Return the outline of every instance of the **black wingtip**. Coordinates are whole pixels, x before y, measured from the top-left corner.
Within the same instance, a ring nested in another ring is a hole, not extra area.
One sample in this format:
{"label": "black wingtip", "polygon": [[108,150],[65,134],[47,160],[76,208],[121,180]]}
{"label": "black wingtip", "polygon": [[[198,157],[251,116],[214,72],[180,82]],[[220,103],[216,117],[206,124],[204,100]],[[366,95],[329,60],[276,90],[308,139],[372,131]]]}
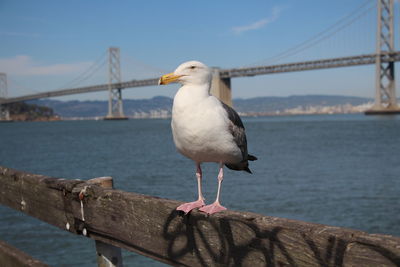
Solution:
{"label": "black wingtip", "polygon": [[258,158],[254,156],[249,154],[247,159],[251,161],[254,161],[258,159]]}
{"label": "black wingtip", "polygon": [[245,170],[244,171],[248,172],[248,173],[252,174],[251,170],[247,167],[243,169]]}

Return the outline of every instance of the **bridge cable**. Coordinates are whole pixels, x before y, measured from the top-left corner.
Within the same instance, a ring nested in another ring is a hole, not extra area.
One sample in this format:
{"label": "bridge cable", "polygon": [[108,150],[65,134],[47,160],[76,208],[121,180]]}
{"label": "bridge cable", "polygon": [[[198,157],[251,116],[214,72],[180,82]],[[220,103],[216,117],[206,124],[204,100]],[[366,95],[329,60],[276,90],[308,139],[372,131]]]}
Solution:
{"label": "bridge cable", "polygon": [[[84,77],[83,77],[75,82],[71,85],[69,86],[72,87],[77,87],[85,81],[92,77],[93,77],[93,75],[97,73],[100,69],[106,65],[107,61],[108,60],[104,60],[102,63],[97,65],[96,68],[91,69],[91,73],[90,73]],[[65,86],[64,89],[66,88]],[[59,88],[62,89],[64,88]]]}
{"label": "bridge cable", "polygon": [[312,37],[276,55],[249,65],[248,66],[260,65],[268,61],[270,65],[272,62],[276,62],[288,57],[299,53],[331,37],[338,32],[342,30],[356,21],[362,17],[375,7],[375,5],[368,8],[358,15],[367,5],[373,2],[369,0],[367,0],[347,15],[339,20],[335,23]]}
{"label": "bridge cable", "polygon": [[[298,49],[284,56],[284,57],[288,57],[299,53],[325,40],[330,38],[335,34],[339,32],[359,19],[369,12],[369,11],[373,9],[373,7],[369,8],[371,9],[366,10],[361,14],[357,17],[348,22],[347,24],[343,25],[331,33],[330,35],[322,36],[314,42],[310,44],[306,45],[304,45],[304,47]],[[278,61],[280,59],[278,59],[274,61]]]}
{"label": "bridge cable", "polygon": [[70,81],[63,86],[62,86],[57,89],[62,89],[70,87],[75,86],[86,80],[91,77],[95,73],[103,66],[104,66],[106,62],[106,58],[107,50],[106,50],[93,62],[91,66],[90,66],[84,71],[75,78]]}

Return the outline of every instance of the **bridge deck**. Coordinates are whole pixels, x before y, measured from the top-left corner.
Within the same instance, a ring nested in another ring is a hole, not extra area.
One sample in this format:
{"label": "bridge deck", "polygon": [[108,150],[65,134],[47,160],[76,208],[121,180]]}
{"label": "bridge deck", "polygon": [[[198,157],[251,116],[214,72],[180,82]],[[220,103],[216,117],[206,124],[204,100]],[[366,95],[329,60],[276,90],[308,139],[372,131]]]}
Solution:
{"label": "bridge deck", "polygon": [[[362,65],[375,64],[378,54],[368,54],[364,55],[318,60],[300,62],[265,66],[241,68],[223,69],[220,70],[220,78],[226,78],[245,77],[278,73],[311,70]],[[100,84],[98,85],[75,88],[64,89],[56,91],[52,91],[10,98],[0,98],[0,104],[6,104],[37,99],[61,96],[99,91],[104,91],[109,89],[109,84]],[[154,86],[158,84],[158,78],[149,78],[151,79],[135,80],[112,84],[112,89],[120,89],[149,86]],[[400,50],[392,53],[385,53],[381,55],[381,62],[400,61]]]}

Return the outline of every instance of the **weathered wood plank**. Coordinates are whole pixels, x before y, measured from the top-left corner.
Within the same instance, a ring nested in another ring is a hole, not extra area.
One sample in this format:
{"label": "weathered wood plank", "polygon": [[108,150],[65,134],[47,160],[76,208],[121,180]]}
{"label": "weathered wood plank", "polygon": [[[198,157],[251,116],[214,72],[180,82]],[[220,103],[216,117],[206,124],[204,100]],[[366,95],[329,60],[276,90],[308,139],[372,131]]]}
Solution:
{"label": "weathered wood plank", "polygon": [[[70,232],[80,234],[86,229],[88,237],[142,254],[163,262],[179,266],[400,266],[400,238],[386,235],[370,234],[355,230],[260,215],[252,213],[228,211],[210,216],[195,211],[186,216],[174,210],[181,202],[104,188],[82,181],[58,179],[25,173],[0,167],[0,203],[22,211],[65,230],[68,222]],[[85,221],[82,216],[79,194],[85,187],[85,193],[82,200]]]}
{"label": "weathered wood plank", "polygon": [[13,267],[47,267],[49,266],[33,258],[25,253],[6,243],[0,240],[0,266]]}

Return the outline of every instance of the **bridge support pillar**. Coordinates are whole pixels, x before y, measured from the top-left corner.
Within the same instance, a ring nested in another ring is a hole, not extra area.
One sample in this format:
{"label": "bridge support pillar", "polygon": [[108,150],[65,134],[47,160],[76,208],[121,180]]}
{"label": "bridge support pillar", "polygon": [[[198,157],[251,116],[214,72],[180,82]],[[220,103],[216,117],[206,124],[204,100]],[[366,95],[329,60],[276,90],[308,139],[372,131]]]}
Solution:
{"label": "bridge support pillar", "polygon": [[222,78],[220,77],[220,73],[218,68],[214,68],[213,71],[212,83],[210,93],[215,96],[223,102],[228,105],[232,107],[233,103],[232,102],[231,81],[231,78]]}
{"label": "bridge support pillar", "polygon": [[4,122],[4,121],[6,122],[11,121],[10,115],[9,113],[9,109],[7,105],[3,104],[1,105],[0,106],[0,122]]}
{"label": "bridge support pillar", "polygon": [[115,47],[110,47],[108,51],[109,51],[109,81],[108,85],[109,91],[109,98],[108,115],[103,119],[108,120],[123,120],[127,119],[123,112],[121,88],[116,87],[115,84],[121,84],[120,57],[120,52],[119,48]]}
{"label": "bridge support pillar", "polygon": [[378,0],[378,17],[376,53],[376,83],[375,104],[370,110],[366,111],[366,114],[391,114],[400,113],[400,109],[397,103],[396,95],[395,80],[394,61],[382,62],[382,55],[390,55],[395,52],[394,43],[394,0]]}
{"label": "bridge support pillar", "polygon": [[[6,73],[0,73],[0,99],[9,97],[8,96],[8,92],[7,79]],[[10,118],[9,108],[7,104],[0,104],[0,122],[7,122],[12,121]]]}

